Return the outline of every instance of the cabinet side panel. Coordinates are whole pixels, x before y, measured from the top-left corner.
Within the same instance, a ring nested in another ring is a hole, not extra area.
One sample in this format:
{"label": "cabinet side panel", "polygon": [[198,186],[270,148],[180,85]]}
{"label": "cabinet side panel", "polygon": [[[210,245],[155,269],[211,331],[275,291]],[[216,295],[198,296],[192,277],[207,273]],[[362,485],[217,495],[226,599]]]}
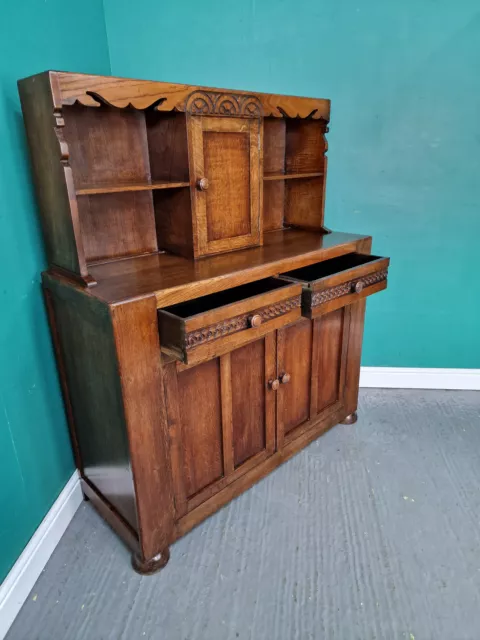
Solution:
{"label": "cabinet side panel", "polygon": [[62,358],[79,452],[82,463],[84,475],[130,525],[137,530],[137,517],[132,473],[112,329],[108,307],[96,300],[71,289],[67,290],[57,287],[51,299],[58,337],[60,354]]}
{"label": "cabinet side panel", "polygon": [[151,296],[112,306],[111,311],[120,378],[137,502],[140,544],[143,558],[150,559],[166,548],[172,540],[175,512],[166,409],[164,399],[164,388],[155,296]]}
{"label": "cabinet side panel", "polygon": [[216,358],[194,367],[185,370],[178,374],[178,402],[182,427],[183,440],[182,444],[183,456],[183,470],[185,490],[188,499],[210,484],[223,476],[222,431],[220,386],[220,360]]}
{"label": "cabinet side panel", "polygon": [[327,407],[340,400],[340,393],[344,328],[345,316],[345,308],[341,308],[314,320],[313,369],[312,373],[313,385],[315,385],[316,405],[315,413],[319,413]]}
{"label": "cabinet side panel", "polygon": [[278,374],[280,380],[285,373],[291,376],[288,384],[282,384],[279,390],[279,400],[282,404],[282,417],[284,434],[286,434],[309,419],[310,408],[312,333],[312,320],[303,319],[279,332],[282,336],[279,340],[279,365]]}
{"label": "cabinet side panel", "polygon": [[265,339],[260,339],[233,351],[231,355],[232,403],[234,466],[237,467],[254,455],[265,449],[266,444],[265,419]]}
{"label": "cabinet side panel", "polygon": [[20,97],[30,153],[37,200],[39,205],[49,263],[82,275],[87,273],[83,256],[71,167],[68,165],[69,153],[63,138],[63,121],[59,103],[55,104],[49,74],[46,73],[22,80],[18,83]]}

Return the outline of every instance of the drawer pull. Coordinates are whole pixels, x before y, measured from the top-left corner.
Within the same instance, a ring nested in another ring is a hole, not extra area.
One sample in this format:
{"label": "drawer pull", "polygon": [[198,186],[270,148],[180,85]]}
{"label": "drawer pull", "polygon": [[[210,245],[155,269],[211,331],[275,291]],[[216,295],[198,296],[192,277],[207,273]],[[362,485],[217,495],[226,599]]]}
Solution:
{"label": "drawer pull", "polygon": [[362,292],[364,288],[364,284],[362,281],[358,281],[352,285],[352,292],[358,294]]}
{"label": "drawer pull", "polygon": [[257,314],[253,315],[254,316],[249,317],[249,323],[250,327],[255,328],[259,327],[262,323],[262,319],[261,315]]}
{"label": "drawer pull", "polygon": [[286,373],[284,373],[280,378],[280,382],[283,384],[287,384],[291,379],[291,378],[290,374]]}
{"label": "drawer pull", "polygon": [[206,191],[209,187],[209,182],[207,178],[203,177],[197,180],[196,185],[198,190],[202,191]]}
{"label": "drawer pull", "polygon": [[277,391],[279,387],[280,383],[278,379],[273,379],[275,380],[269,380],[268,383],[269,388],[274,391]]}

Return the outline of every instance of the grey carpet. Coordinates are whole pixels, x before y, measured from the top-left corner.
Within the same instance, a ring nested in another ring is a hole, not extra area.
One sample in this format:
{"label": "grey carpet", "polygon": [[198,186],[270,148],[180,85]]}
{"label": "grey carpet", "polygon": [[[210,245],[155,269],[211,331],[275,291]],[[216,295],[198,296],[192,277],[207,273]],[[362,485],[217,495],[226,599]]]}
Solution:
{"label": "grey carpet", "polygon": [[362,391],[358,423],[353,427],[339,425],[173,546],[168,567],[153,577],[140,577],[131,571],[128,552],[87,503],[79,510],[8,634],[8,640],[135,640],[151,639],[174,640],[336,640],[479,640],[480,634],[480,392],[457,392],[372,390]]}

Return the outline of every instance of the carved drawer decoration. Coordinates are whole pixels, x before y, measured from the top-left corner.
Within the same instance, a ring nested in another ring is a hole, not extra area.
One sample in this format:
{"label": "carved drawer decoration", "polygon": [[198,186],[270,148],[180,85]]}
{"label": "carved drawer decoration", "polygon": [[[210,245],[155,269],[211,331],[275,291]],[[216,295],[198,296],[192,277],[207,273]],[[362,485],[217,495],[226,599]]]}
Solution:
{"label": "carved drawer decoration", "polygon": [[334,310],[357,301],[386,288],[388,271],[389,259],[376,256],[352,253],[283,274],[282,278],[295,282],[301,283],[303,287],[302,300],[302,315],[312,318]]}
{"label": "carved drawer decoration", "polygon": [[189,364],[217,356],[296,320],[301,317],[301,285],[277,278],[268,278],[262,280],[159,310],[160,341],[163,350],[182,362]]}

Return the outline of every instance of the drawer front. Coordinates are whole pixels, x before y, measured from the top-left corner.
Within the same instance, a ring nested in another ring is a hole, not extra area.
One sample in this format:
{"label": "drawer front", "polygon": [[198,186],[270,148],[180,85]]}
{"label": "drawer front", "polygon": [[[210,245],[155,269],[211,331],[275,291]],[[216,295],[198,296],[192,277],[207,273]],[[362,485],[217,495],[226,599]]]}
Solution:
{"label": "drawer front", "polygon": [[[291,323],[301,317],[302,289],[301,284],[270,278],[258,283],[253,283],[222,292],[158,311],[159,319],[160,339],[162,350],[184,364],[194,364],[222,354],[258,338],[273,330]],[[236,297],[241,298],[226,305],[221,303]],[[259,289],[263,290],[257,295],[247,295]],[[189,316],[190,311],[198,312]],[[248,296],[241,300],[242,295]]]}
{"label": "drawer front", "polygon": [[389,258],[353,253],[297,270],[280,276],[290,281],[301,283],[303,288],[302,299],[302,315],[313,318],[335,310],[364,298],[386,288],[389,262]]}

